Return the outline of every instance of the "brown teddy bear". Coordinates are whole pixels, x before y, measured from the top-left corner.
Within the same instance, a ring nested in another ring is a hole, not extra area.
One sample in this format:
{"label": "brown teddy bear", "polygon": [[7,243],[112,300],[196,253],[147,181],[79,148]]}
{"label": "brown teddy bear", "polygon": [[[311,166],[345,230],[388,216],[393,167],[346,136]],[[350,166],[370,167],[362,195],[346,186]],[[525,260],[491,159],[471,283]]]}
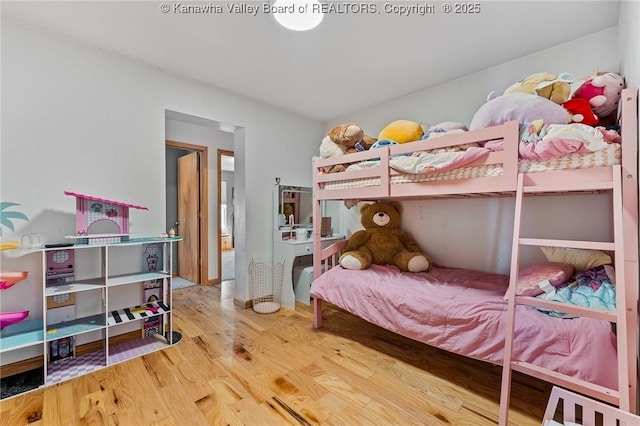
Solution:
{"label": "brown teddy bear", "polygon": [[386,265],[394,265],[406,272],[421,272],[429,270],[431,265],[427,256],[409,232],[400,229],[402,207],[399,202],[393,202],[377,202],[360,207],[361,219],[364,230],[360,230],[351,235],[339,260],[342,267],[352,270],[360,270],[367,269],[371,264]]}
{"label": "brown teddy bear", "polygon": [[[376,139],[364,134],[363,128],[353,123],[345,123],[336,126],[329,130],[323,139],[320,148],[320,156],[323,158],[330,158],[360,151],[368,150]],[[343,164],[339,164],[325,169],[325,173],[330,173],[341,172],[346,170],[347,165]]]}

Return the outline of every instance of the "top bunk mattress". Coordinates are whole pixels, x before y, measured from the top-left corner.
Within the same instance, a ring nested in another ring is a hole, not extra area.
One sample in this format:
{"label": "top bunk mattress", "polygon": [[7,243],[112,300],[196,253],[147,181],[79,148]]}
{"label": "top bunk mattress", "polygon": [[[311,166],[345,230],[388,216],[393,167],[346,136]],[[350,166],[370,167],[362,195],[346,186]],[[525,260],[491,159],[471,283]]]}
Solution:
{"label": "top bunk mattress", "polygon": [[[368,269],[357,271],[334,267],[312,282],[311,294],[370,322],[400,335],[461,355],[502,365],[504,353],[507,302],[503,298],[508,287],[508,276],[455,268],[433,267],[428,273],[403,273],[397,267],[373,265]],[[580,317],[571,319],[552,317],[533,308],[520,305],[516,317],[515,332],[514,359],[528,362],[613,389],[617,389],[617,371],[616,340],[610,324],[606,321]]]}
{"label": "top bunk mattress", "polygon": [[[533,173],[563,170],[585,169],[594,167],[609,166],[621,164],[622,153],[621,144],[613,143],[606,146],[604,150],[584,153],[574,153],[552,158],[544,161],[528,159],[520,159],[518,163],[518,173]],[[433,173],[409,173],[393,172],[389,180],[390,184],[398,184],[422,182],[454,181],[463,179],[502,176],[504,170],[501,164],[485,164],[477,166],[469,166],[451,169],[446,171]],[[322,189],[327,190],[359,188],[381,185],[381,180],[378,176],[369,178],[349,179],[325,183]],[[356,163],[348,167],[348,171],[360,170],[380,166],[378,161],[366,161],[360,163]],[[391,158],[389,163],[393,165],[395,159]]]}

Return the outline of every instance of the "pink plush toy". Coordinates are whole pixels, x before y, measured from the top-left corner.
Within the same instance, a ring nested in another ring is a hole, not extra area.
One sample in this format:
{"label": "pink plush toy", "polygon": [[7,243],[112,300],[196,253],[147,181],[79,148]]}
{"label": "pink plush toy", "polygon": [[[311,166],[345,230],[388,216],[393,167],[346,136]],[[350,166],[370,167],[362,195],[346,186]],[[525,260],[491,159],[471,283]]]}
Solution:
{"label": "pink plush toy", "polygon": [[574,92],[572,98],[588,99],[594,113],[600,117],[605,117],[617,110],[618,105],[624,85],[624,78],[616,73],[609,72],[605,73],[600,73],[585,80]]}

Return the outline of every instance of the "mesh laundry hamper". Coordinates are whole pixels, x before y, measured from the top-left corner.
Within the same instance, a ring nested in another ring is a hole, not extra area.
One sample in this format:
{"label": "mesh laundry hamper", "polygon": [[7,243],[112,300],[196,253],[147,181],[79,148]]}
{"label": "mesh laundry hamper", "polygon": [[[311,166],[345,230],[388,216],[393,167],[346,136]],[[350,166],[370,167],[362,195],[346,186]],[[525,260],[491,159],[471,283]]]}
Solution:
{"label": "mesh laundry hamper", "polygon": [[262,262],[256,262],[252,259],[249,265],[249,274],[251,286],[251,295],[253,310],[259,313],[272,313],[278,311],[281,305],[281,295],[284,266],[284,260],[280,263],[276,263],[273,268],[269,264]]}

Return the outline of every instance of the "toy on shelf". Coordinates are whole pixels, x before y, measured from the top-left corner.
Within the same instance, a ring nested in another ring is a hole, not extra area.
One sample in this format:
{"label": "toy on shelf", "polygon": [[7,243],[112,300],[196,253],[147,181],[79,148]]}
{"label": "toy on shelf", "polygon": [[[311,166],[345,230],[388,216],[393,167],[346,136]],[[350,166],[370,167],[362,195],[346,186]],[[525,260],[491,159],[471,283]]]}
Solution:
{"label": "toy on shelf", "polygon": [[[76,196],[76,235],[68,237],[76,239],[77,243],[90,245],[116,243],[129,240],[129,208],[134,208],[148,211],[147,207],[115,201],[73,192],[65,191],[65,195]],[[90,233],[92,226],[97,226],[101,229],[106,226],[110,227],[116,231],[112,233]]]}
{"label": "toy on shelf", "polygon": [[30,233],[28,234],[24,234],[21,236],[20,249],[37,249],[43,247],[39,233]]}
{"label": "toy on shelf", "polygon": [[60,249],[50,250],[46,252],[46,285],[62,285],[75,280],[75,254],[74,250],[66,248],[62,248]]}
{"label": "toy on shelf", "polygon": [[0,290],[4,290],[10,288],[18,282],[23,280],[27,278],[28,272],[26,271],[0,271]]}
{"label": "toy on shelf", "polygon": [[144,306],[137,308],[129,310],[131,314],[147,314],[145,313],[150,312],[153,314],[157,314],[161,308],[157,306]]}
{"label": "toy on shelf", "polygon": [[[26,271],[0,271],[0,290],[4,290],[27,278],[28,272]],[[24,320],[29,314],[29,310],[26,311],[0,312],[0,330],[8,326]]]}
{"label": "toy on shelf", "polygon": [[3,329],[8,326],[19,322],[25,319],[28,316],[29,312],[28,310],[26,311],[4,312],[0,312],[0,329]]}

